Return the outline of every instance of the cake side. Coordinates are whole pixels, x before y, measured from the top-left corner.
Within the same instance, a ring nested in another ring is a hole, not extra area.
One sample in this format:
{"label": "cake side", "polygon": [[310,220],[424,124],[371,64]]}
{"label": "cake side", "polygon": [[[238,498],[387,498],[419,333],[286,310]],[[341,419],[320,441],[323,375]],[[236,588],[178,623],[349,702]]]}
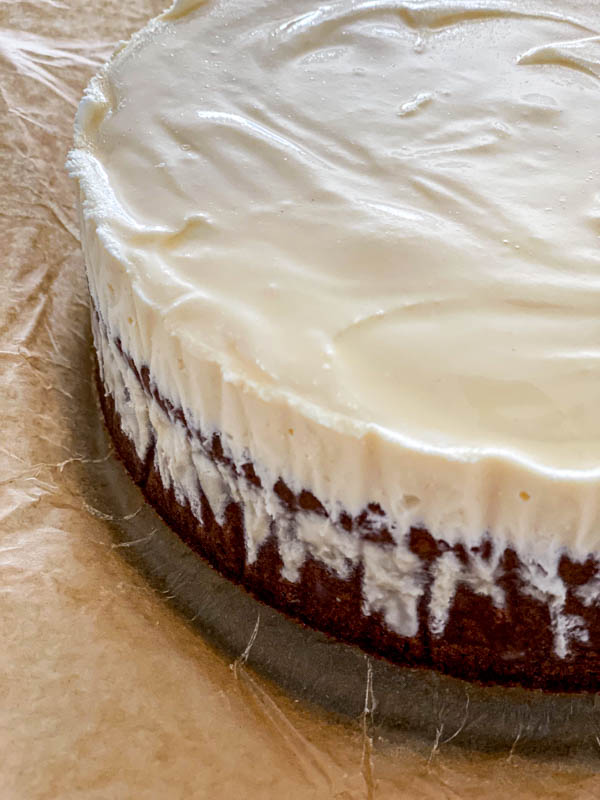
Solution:
{"label": "cake side", "polygon": [[598,560],[592,556],[582,563],[563,554],[558,568],[565,595],[560,600],[540,590],[539,564],[525,563],[511,547],[498,552],[493,539],[483,534],[478,545],[451,544],[421,528],[411,528],[400,547],[389,532],[390,521],[374,503],[355,516],[343,512],[332,520],[320,500],[307,490],[295,494],[282,479],[264,487],[252,460],[237,465],[227,455],[218,432],[206,436],[188,425],[185,413],[160,394],[147,367],[136,365],[123,351],[120,341],[109,340],[99,316],[94,315],[99,395],[107,425],[119,455],[148,500],[182,538],[226,577],[239,583],[258,598],[300,621],[397,664],[432,668],[471,681],[538,688],[555,691],[597,691],[600,671],[600,621],[596,612]]}
{"label": "cake side", "polygon": [[598,339],[597,177],[594,173],[598,63],[598,17],[578,4],[541,2],[525,12],[518,2],[336,3],[315,11],[309,0],[213,0],[178,4],[124,44],[92,82],[79,109],[69,170],[79,180],[82,240],[95,316],[95,337],[107,416],[123,457],[153,504],[220,569],[287,613],[400,662],[424,664],[475,679],[577,689],[593,687],[596,667],[600,509]]}

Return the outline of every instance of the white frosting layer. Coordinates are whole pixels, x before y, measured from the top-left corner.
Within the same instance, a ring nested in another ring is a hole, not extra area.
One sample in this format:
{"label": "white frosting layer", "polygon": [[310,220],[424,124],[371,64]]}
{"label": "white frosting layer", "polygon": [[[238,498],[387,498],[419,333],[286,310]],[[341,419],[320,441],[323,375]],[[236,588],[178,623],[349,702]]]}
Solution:
{"label": "white frosting layer", "polygon": [[248,457],[269,476],[281,476],[296,491],[311,490],[332,513],[342,507],[353,514],[375,501],[384,509],[399,543],[412,524],[423,524],[437,537],[474,543],[486,532],[554,574],[562,548],[580,559],[600,548],[600,171],[598,167],[600,87],[600,14],[594,4],[555,2],[369,0],[318,5],[308,0],[209,0],[176,4],[125,45],[92,83],[80,107],[70,168],[81,184],[83,240],[92,295],[109,330],[138,364],[147,364],[159,390],[204,431],[219,430],[235,458]]}

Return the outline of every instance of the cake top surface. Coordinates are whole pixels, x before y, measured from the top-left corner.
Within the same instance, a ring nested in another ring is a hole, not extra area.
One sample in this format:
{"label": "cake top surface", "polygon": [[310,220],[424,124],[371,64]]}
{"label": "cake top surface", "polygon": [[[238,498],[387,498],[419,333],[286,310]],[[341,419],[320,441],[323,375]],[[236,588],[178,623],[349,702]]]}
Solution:
{"label": "cake top surface", "polygon": [[600,51],[600,8],[596,3],[376,0],[319,4],[309,0],[209,0],[176,4],[121,49],[91,89],[78,114],[79,172],[91,175],[87,192],[107,248],[119,253],[140,300],[160,313],[161,334],[179,338],[184,352],[207,356],[266,395],[282,395],[323,420],[366,426],[415,447],[465,459],[492,452],[553,474],[588,475],[600,471]]}

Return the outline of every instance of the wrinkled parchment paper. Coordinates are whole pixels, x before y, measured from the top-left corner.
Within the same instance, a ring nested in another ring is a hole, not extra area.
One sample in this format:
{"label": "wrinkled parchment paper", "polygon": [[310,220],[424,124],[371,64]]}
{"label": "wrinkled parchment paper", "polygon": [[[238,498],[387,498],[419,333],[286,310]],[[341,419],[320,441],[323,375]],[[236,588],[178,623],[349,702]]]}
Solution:
{"label": "wrinkled parchment paper", "polygon": [[162,8],[162,0],[0,0],[0,404],[0,797],[9,800],[48,798],[344,798],[595,798],[600,795],[600,738],[597,758],[531,758],[519,752],[519,730],[511,746],[495,754],[460,748],[442,731],[428,741],[407,735],[390,737],[373,725],[370,711],[379,688],[365,680],[366,712],[355,720],[340,721],[289,696],[250,670],[243,650],[235,660],[216,649],[173,608],[169,595],[157,589],[126,555],[132,543],[118,539],[119,521],[138,518],[142,539],[158,535],[140,495],[123,474],[116,471],[119,502],[95,495],[95,467],[112,469],[115,459],[98,420],[93,388],[87,299],[74,205],[74,189],[64,171],[74,112],[83,87],[117,42]]}

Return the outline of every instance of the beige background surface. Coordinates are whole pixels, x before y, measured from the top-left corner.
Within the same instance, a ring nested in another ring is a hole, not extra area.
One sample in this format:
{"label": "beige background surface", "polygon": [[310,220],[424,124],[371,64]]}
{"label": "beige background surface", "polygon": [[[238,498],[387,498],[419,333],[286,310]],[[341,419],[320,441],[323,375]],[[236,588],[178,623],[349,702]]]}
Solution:
{"label": "beige background surface", "polygon": [[[0,798],[47,798],[405,798],[596,798],[600,793],[599,763],[535,762],[520,756],[518,738],[512,750],[492,756],[426,743],[372,740],[368,718],[346,725],[335,723],[289,699],[244,668],[233,671],[225,658],[209,647],[123,557],[109,514],[86,501],[83,465],[114,457],[90,432],[98,428],[92,390],[88,310],[72,188],[63,167],[70,140],[72,120],[83,86],[116,44],[162,7],[161,0],[35,0],[0,0],[0,240],[2,261],[0,297],[0,396],[2,404],[0,451]],[[128,487],[133,515],[142,497]]]}

